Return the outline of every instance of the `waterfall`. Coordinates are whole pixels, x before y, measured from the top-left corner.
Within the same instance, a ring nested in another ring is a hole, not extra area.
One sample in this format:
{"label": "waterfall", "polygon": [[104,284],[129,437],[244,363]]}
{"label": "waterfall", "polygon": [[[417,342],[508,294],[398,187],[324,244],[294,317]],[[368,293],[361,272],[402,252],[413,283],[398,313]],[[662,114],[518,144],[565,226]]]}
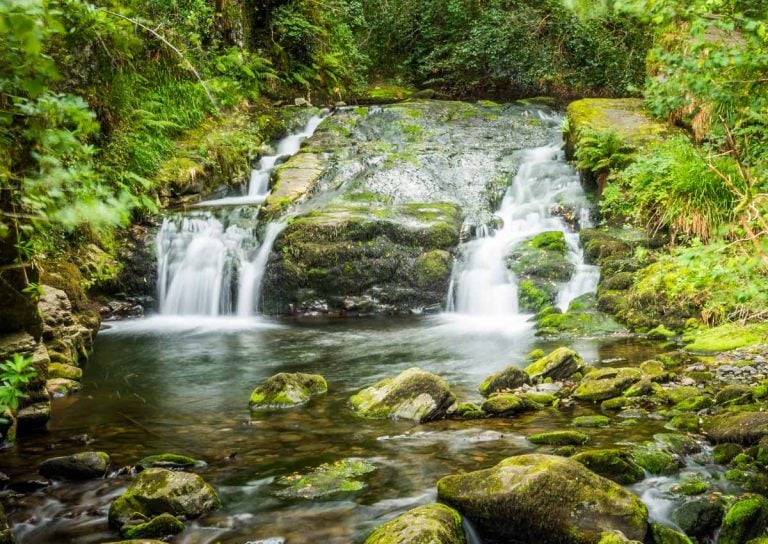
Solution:
{"label": "waterfall", "polygon": [[[506,193],[496,215],[502,226],[494,232],[486,228],[477,228],[477,238],[466,244],[464,255],[454,270],[449,294],[448,309],[459,314],[488,317],[510,317],[518,315],[518,279],[508,268],[506,260],[514,248],[537,234],[547,231],[560,231],[564,233],[568,246],[568,259],[576,268],[571,280],[559,288],[557,305],[566,310],[569,303],[579,295],[595,290],[599,276],[599,268],[585,265],[578,237],[562,219],[553,215],[550,210],[563,202],[574,204],[586,200],[578,174],[566,161],[561,150],[562,142],[560,138],[555,143],[542,147],[523,150],[518,172]],[[588,226],[588,214],[579,209],[584,226]]]}
{"label": "waterfall", "polygon": [[274,154],[262,156],[257,167],[252,170],[247,195],[239,196],[201,202],[194,207],[207,209],[164,218],[156,238],[159,308],[161,314],[181,316],[215,316],[236,314],[241,317],[248,317],[257,312],[263,278],[270,252],[285,223],[271,223],[266,228],[260,244],[253,229],[229,223],[227,218],[235,215],[225,210],[246,210],[249,206],[259,206],[270,193],[269,181],[275,168],[300,150],[302,142],[312,136],[329,111],[324,109],[319,115],[314,116],[296,133],[290,134],[277,143]]}

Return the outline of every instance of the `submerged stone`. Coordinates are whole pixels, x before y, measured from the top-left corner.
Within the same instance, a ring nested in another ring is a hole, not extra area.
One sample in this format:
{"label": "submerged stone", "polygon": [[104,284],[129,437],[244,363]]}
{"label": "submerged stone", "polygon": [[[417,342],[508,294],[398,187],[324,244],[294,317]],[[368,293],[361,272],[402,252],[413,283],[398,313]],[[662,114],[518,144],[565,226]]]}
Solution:
{"label": "submerged stone", "polygon": [[542,381],[548,378],[555,380],[567,379],[574,374],[581,371],[584,365],[582,358],[574,350],[564,347],[555,350],[531,364],[524,369],[525,373],[529,376],[532,382]]}
{"label": "submerged stone", "polygon": [[617,484],[592,472],[576,461],[556,456],[534,454],[508,458],[490,469],[445,477],[438,482],[438,498],[456,509],[471,521],[484,538],[494,539],[505,542],[516,541],[558,544],[565,542],[584,544],[597,542],[605,532],[620,531],[630,539],[643,541],[646,533],[647,509],[637,497]]}
{"label": "submerged stone", "polygon": [[371,387],[362,390],[350,398],[350,404],[354,411],[364,417],[376,419],[403,419],[421,422],[444,418],[456,400],[447,383],[443,378],[418,368],[412,368],[403,372],[396,377],[383,380]]}
{"label": "submerged stone", "polygon": [[626,485],[641,481],[644,477],[644,470],[639,465],[635,463],[627,452],[617,449],[605,449],[588,451],[574,455],[572,459],[582,464],[594,472],[619,484]]}
{"label": "submerged stone", "polygon": [[486,397],[499,391],[516,389],[530,383],[530,378],[524,371],[514,366],[510,366],[503,370],[488,377],[479,387],[480,393]]}
{"label": "submerged stone", "polygon": [[54,479],[80,480],[94,478],[99,478],[104,476],[108,468],[110,461],[109,455],[103,452],[84,452],[68,456],[52,458],[41,463],[38,468],[40,474],[47,478]]}
{"label": "submerged stone", "polygon": [[327,384],[323,376],[301,373],[280,373],[269,378],[254,390],[251,395],[249,404],[251,409],[268,408],[280,408],[297,406],[306,403],[311,397],[327,393]]}
{"label": "submerged stone", "polygon": [[132,522],[145,522],[156,516],[166,513],[187,518],[195,518],[221,507],[221,502],[214,489],[197,474],[182,472],[176,472],[159,468],[150,468],[140,473],[123,494],[113,501],[110,507],[108,519],[111,527],[119,528]]}
{"label": "submerged stone", "polygon": [[414,544],[418,543],[433,544],[465,544],[466,542],[460,514],[453,509],[443,504],[431,504],[408,511],[378,528],[365,540],[365,544]]}
{"label": "submerged stone", "polygon": [[275,493],[278,497],[296,499],[315,499],[340,493],[357,491],[367,487],[365,483],[359,480],[360,477],[376,470],[376,466],[366,460],[350,458],[320,465],[306,474],[297,473],[279,478],[274,482],[279,486],[284,487]]}

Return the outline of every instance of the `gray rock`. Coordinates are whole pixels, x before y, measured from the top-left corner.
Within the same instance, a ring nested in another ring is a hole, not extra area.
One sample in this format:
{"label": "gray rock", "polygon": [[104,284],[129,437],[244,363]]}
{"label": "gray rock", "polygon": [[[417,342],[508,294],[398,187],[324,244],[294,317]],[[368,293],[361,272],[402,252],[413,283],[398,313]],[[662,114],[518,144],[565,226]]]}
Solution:
{"label": "gray rock", "polygon": [[53,479],[78,480],[104,477],[110,463],[110,459],[109,455],[103,452],[81,452],[73,455],[48,459],[40,464],[38,468],[40,474],[47,478]]}

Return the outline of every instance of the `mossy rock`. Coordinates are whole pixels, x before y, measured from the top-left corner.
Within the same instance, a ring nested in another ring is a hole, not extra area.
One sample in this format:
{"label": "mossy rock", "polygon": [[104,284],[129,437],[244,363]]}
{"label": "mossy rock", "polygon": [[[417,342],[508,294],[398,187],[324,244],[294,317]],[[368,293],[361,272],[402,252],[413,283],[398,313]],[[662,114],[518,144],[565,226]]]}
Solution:
{"label": "mossy rock", "polygon": [[627,539],[621,532],[615,531],[610,532],[602,533],[600,540],[597,544],[643,544],[638,541]]}
{"label": "mossy rock", "polygon": [[589,416],[578,416],[572,420],[572,425],[578,427],[584,427],[591,428],[604,427],[609,425],[611,420],[609,417],[601,415],[593,415]]}
{"label": "mossy rock", "polygon": [[577,352],[569,348],[562,347],[555,350],[527,366],[524,371],[534,383],[548,379],[559,380],[566,379],[576,373],[581,371],[584,365],[583,361]]}
{"label": "mossy rock", "polygon": [[639,367],[644,377],[645,377],[653,382],[659,383],[664,382],[669,380],[669,375],[663,362],[656,360],[648,360],[641,363]]}
{"label": "mossy rock", "polygon": [[166,512],[176,517],[193,518],[201,516],[221,507],[221,502],[214,489],[197,474],[185,472],[176,472],[159,468],[150,468],[140,473],[134,480],[125,492],[111,503],[108,517],[110,526],[117,529],[134,522],[145,522]]}
{"label": "mossy rock", "polygon": [[527,313],[537,313],[545,309],[554,305],[557,299],[558,286],[554,283],[540,280],[534,280],[526,279],[521,281],[518,286],[518,308],[520,312]]}
{"label": "mossy rock", "polygon": [[583,445],[589,440],[589,436],[579,431],[566,430],[562,431],[553,431],[534,434],[527,437],[530,442],[539,445],[561,446],[570,445]]}
{"label": "mossy rock", "polygon": [[525,242],[513,250],[506,261],[509,269],[523,279],[554,283],[568,281],[574,272],[574,265],[567,258],[567,245],[562,231],[551,231],[542,233]]}
{"label": "mossy rock", "polygon": [[304,474],[296,473],[276,479],[275,484],[281,487],[275,494],[281,498],[298,499],[316,499],[338,494],[358,491],[366,487],[365,482],[361,481],[361,477],[376,470],[376,466],[372,463],[363,459],[349,458],[330,463],[323,464]]}
{"label": "mossy rock", "polygon": [[631,404],[631,399],[622,396],[606,399],[601,403],[601,407],[603,410],[616,411],[621,410]]}
{"label": "mossy rock", "polygon": [[674,492],[680,495],[687,496],[697,496],[706,493],[709,489],[709,484],[699,476],[697,477],[693,477],[685,478],[677,485],[673,489]]}
{"label": "mossy rock", "polygon": [[281,408],[297,406],[306,403],[313,397],[327,392],[327,384],[323,376],[300,373],[279,373],[269,378],[259,386],[255,388],[251,395],[249,403],[251,409],[272,408]]}
{"label": "mossy rock", "polygon": [[417,543],[434,544],[466,544],[461,515],[457,511],[443,504],[431,504],[408,511],[393,520],[379,527],[365,540],[365,544],[413,544]]}
{"label": "mossy rock", "polygon": [[480,407],[473,403],[462,403],[458,405],[458,406],[454,415],[459,418],[464,419],[481,419],[486,417],[487,415]]}
{"label": "mossy rock", "polygon": [[52,363],[49,364],[48,371],[48,379],[57,379],[80,380],[83,373],[82,369],[70,364]]}
{"label": "mossy rock", "polygon": [[685,535],[673,529],[657,523],[650,523],[650,531],[653,544],[693,544],[693,542]]}
{"label": "mossy rock", "polygon": [[699,395],[701,391],[696,386],[676,386],[664,390],[663,397],[675,405],[685,400]]}
{"label": "mossy rock", "polygon": [[537,315],[536,322],[536,336],[565,338],[566,337],[591,337],[604,336],[626,332],[626,329],[617,322],[610,316],[602,312],[590,311],[583,311],[573,312],[569,311],[565,313],[553,313],[546,315]]}
{"label": "mossy rock", "polygon": [[175,535],[181,533],[184,529],[184,523],[171,514],[164,513],[144,523],[125,525],[121,528],[121,533],[124,538],[133,539],[159,538],[163,538]]}
{"label": "mossy rock", "polygon": [[619,272],[615,274],[601,279],[599,286],[601,290],[608,291],[625,291],[631,288],[634,283],[636,274],[633,272]]}
{"label": "mossy rock", "polygon": [[698,432],[700,426],[699,417],[694,414],[679,414],[670,419],[668,423],[665,427],[675,430],[687,432]]}
{"label": "mossy rock", "polygon": [[417,258],[416,265],[416,275],[419,288],[424,289],[436,289],[442,286],[446,277],[450,276],[453,263],[452,255],[447,251],[443,250],[432,250],[421,255]]}
{"label": "mossy rock", "polygon": [[[623,392],[623,396],[628,397],[642,397],[652,395],[654,392],[654,384],[649,380],[644,378],[639,381],[635,383]],[[661,386],[656,385],[657,388]]]}
{"label": "mossy rock", "polygon": [[642,480],[645,474],[643,469],[635,463],[627,452],[619,449],[605,449],[588,451],[574,455],[573,460],[581,463],[592,471],[621,485],[628,485]]}
{"label": "mossy rock", "polygon": [[486,397],[494,393],[504,390],[511,390],[516,389],[525,385],[530,384],[530,378],[527,373],[514,366],[509,366],[503,370],[490,376],[479,386],[479,390],[482,395]]}
{"label": "mossy rock", "polygon": [[145,469],[150,468],[160,468],[175,469],[190,468],[198,466],[205,466],[204,462],[187,456],[170,453],[163,453],[144,457],[135,464]]}
{"label": "mossy rock", "polygon": [[396,377],[383,380],[371,387],[364,389],[350,398],[350,406],[361,416],[374,419],[402,419],[421,422],[444,418],[454,404],[456,399],[445,380],[436,375],[417,368],[412,368],[403,372]]}
{"label": "mossy rock", "polygon": [[725,510],[723,501],[714,497],[703,497],[686,502],[675,510],[672,515],[672,520],[688,535],[698,538],[706,538],[711,537],[720,526],[724,516]]}
{"label": "mossy rock", "polygon": [[647,525],[647,509],[637,497],[617,484],[592,472],[578,462],[562,457],[534,454],[508,458],[492,468],[443,478],[438,483],[438,499],[456,509],[473,523],[482,538],[506,542],[512,541],[533,542],[544,544],[584,544],[598,542],[603,532],[619,531],[632,540],[644,541]]}
{"label": "mossy rock", "polygon": [[630,451],[631,459],[638,465],[652,474],[657,475],[670,475],[676,473],[680,467],[680,463],[678,459],[669,453],[665,452],[655,443],[650,442],[638,446],[634,446]]}
{"label": "mossy rock", "polygon": [[110,463],[110,459],[109,455],[103,452],[81,452],[73,455],[53,458],[47,460],[41,463],[38,468],[40,474],[48,478],[54,479],[75,480],[82,480],[103,477],[106,473]]}
{"label": "mossy rock", "polygon": [[630,368],[607,368],[593,371],[587,374],[571,396],[576,399],[586,401],[597,402],[606,400],[620,395],[628,388],[641,379],[642,375],[638,369]]}
{"label": "mossy rock", "polygon": [[762,496],[755,495],[737,500],[728,510],[723,520],[722,526],[717,540],[718,544],[740,544],[764,535],[768,529],[768,499]]}
{"label": "mossy rock", "polygon": [[675,409],[682,411],[692,411],[697,412],[703,409],[713,406],[714,402],[711,396],[707,395],[695,395],[697,396],[690,397],[681,401],[675,405]]}
{"label": "mossy rock", "polygon": [[482,405],[481,410],[490,416],[499,417],[511,417],[521,413],[538,410],[542,408],[540,405],[528,399],[522,395],[507,393],[497,393],[489,397]]}
{"label": "mossy rock", "polygon": [[[601,264],[607,260],[619,260],[631,258],[633,256],[634,250],[631,244],[624,240],[607,232],[595,229],[582,229],[579,234],[584,250],[584,255],[585,261],[589,264]],[[613,276],[613,274],[604,274],[604,278]]]}
{"label": "mossy rock", "polygon": [[715,443],[728,442],[749,445],[758,443],[763,437],[768,436],[768,413],[762,412],[730,412],[705,418],[702,428],[710,440]]}
{"label": "mossy rock", "polygon": [[715,404],[724,406],[749,404],[754,401],[753,396],[752,389],[746,385],[736,384],[724,386],[716,395],[714,401]]}
{"label": "mossy rock", "polygon": [[686,334],[683,339],[686,344],[685,349],[690,352],[709,353],[721,352],[752,345],[768,341],[768,323],[750,323],[746,324],[734,323],[729,323],[718,327],[698,330]]}
{"label": "mossy rock", "polygon": [[743,449],[740,445],[732,443],[724,443],[718,444],[713,448],[713,458],[715,463],[723,465],[727,465],[737,456],[742,453]]}

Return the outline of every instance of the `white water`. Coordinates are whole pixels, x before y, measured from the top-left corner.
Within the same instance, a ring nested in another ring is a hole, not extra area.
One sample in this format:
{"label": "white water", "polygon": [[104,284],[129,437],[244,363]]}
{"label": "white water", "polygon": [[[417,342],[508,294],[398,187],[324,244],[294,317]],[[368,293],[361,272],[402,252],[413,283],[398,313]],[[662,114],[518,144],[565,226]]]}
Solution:
{"label": "white water", "polygon": [[320,124],[329,114],[329,110],[322,110],[319,115],[313,116],[299,132],[288,135],[277,143],[274,154],[262,156],[257,168],[252,169],[247,194],[242,196],[232,197],[206,201],[196,204],[195,207],[214,207],[225,206],[254,205],[263,203],[270,192],[270,181],[272,174],[277,166],[295,154],[300,150],[302,142],[312,136]]}
{"label": "white water", "polygon": [[[226,222],[211,211],[200,211],[193,214],[165,218],[156,238],[160,314],[164,316],[206,316],[211,317],[236,315],[240,318],[247,318],[257,313],[261,290],[261,285],[270,251],[277,237],[285,225],[281,223],[268,224],[260,245],[253,230],[233,225],[225,226]],[[261,157],[258,167],[252,171],[247,195],[202,202],[196,207],[207,208],[227,206],[248,206],[261,204],[270,192],[269,181],[276,166],[298,152],[303,141],[312,136],[329,111],[323,110],[320,115],[313,116],[299,132],[287,136],[277,143],[274,154]]]}
{"label": "white water", "polygon": [[[557,304],[562,309],[567,309],[569,303],[578,296],[595,290],[599,276],[599,268],[585,264],[577,236],[561,218],[552,215],[550,211],[554,205],[561,203],[578,204],[586,199],[577,173],[564,159],[561,140],[550,145],[523,151],[520,167],[496,214],[503,226],[494,233],[485,228],[478,228],[478,237],[467,245],[464,259],[455,268],[449,295],[448,310],[461,315],[492,320],[497,325],[521,325],[527,319],[518,312],[518,284],[516,276],[507,269],[506,258],[516,246],[544,231],[559,231],[564,232],[569,249],[568,257],[575,267],[575,272],[569,282],[559,287]],[[590,226],[586,206],[581,214],[582,226]]]}

